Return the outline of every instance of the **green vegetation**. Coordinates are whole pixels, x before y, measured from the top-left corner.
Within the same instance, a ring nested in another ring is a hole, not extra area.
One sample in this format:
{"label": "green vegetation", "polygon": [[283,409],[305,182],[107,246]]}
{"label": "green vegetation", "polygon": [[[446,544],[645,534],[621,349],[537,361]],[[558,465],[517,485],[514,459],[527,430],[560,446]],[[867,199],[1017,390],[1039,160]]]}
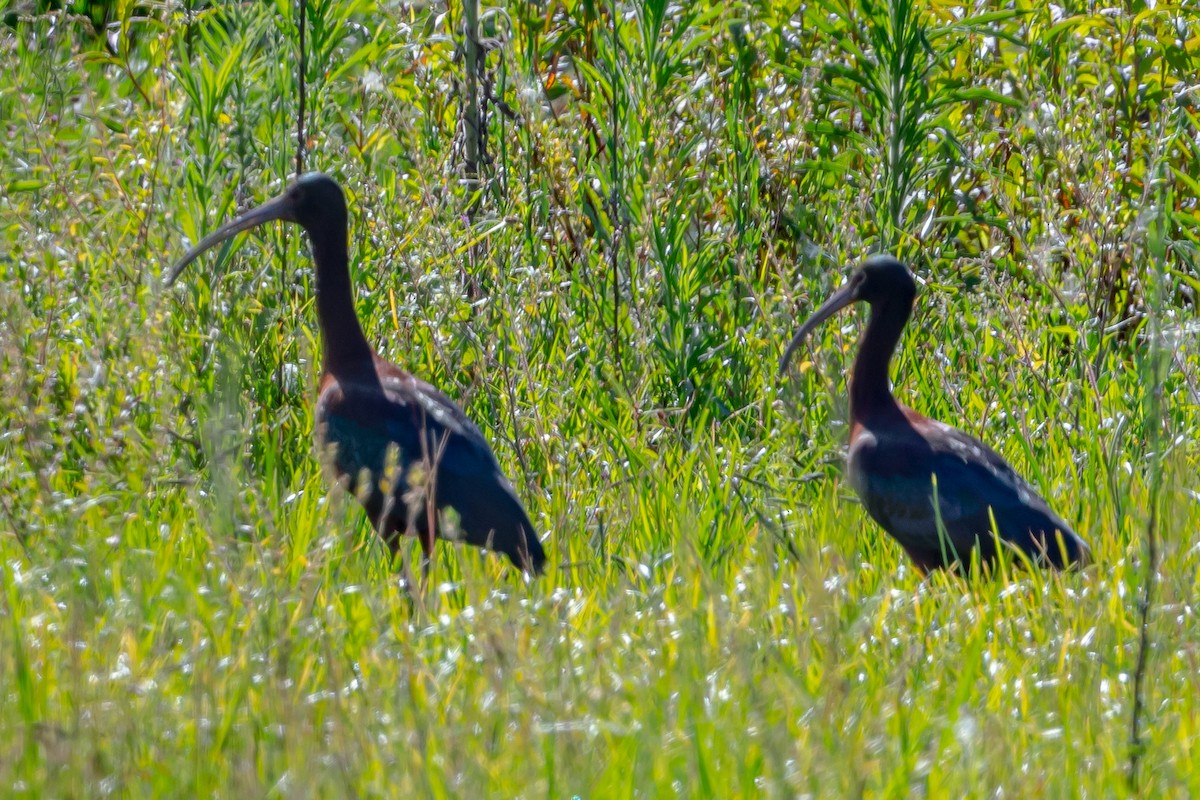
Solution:
{"label": "green vegetation", "polygon": [[[203,231],[278,190],[295,171],[299,76],[297,4],[46,3],[0,3],[0,623],[0,793],[6,796],[387,797],[1087,796],[1200,794],[1199,509],[1200,354],[1195,344],[1200,232],[1200,20],[1171,3],[1106,10],[1025,2],[974,12],[949,3],[623,3],[568,0],[483,7],[485,156],[475,197],[463,175],[461,6],[315,0],[306,20],[306,167],[332,173],[348,191],[360,315],[381,353],[446,390],[481,424],[543,533],[553,566],[545,579],[525,583],[498,559],[441,544],[428,591],[410,592],[349,498],[329,494],[311,449],[318,353],[309,256],[297,228],[272,226],[194,264],[179,289],[163,290],[160,275]],[[775,361],[798,321],[866,254],[883,248],[909,260],[924,284],[894,372],[898,394],[921,411],[981,436],[1006,456],[1092,544],[1099,566],[1079,575],[1015,572],[993,581],[917,575],[844,485],[845,379],[863,312],[822,327],[785,382],[774,379]],[[1129,743],[1149,524],[1154,518],[1161,556],[1150,619],[1141,750]],[[1130,753],[1143,754],[1131,788]]]}

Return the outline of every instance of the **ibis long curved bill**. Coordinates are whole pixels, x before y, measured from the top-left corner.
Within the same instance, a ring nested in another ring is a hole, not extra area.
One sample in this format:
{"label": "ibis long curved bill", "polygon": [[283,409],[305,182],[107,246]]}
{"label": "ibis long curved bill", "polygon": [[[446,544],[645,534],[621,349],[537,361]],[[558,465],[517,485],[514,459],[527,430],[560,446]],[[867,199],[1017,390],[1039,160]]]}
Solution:
{"label": "ibis long curved bill", "polygon": [[795,352],[817,326],[841,310],[857,300],[858,281],[851,280],[823,303],[800,327],[786,348],[779,362],[778,377],[783,376],[789,363]]}
{"label": "ibis long curved bill", "polygon": [[209,249],[243,232],[268,222],[280,220],[296,222],[293,205],[289,200],[289,195],[282,195],[246,212],[227,223],[205,237],[172,266],[165,280],[166,286],[171,286],[186,267]]}

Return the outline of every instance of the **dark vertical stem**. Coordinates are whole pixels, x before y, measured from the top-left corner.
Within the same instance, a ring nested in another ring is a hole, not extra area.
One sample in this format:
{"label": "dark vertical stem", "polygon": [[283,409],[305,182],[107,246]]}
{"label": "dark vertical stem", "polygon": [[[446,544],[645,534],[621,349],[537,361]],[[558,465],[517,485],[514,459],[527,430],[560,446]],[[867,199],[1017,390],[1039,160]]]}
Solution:
{"label": "dark vertical stem", "polygon": [[467,216],[474,217],[478,187],[482,133],[481,128],[479,94],[479,78],[482,73],[481,54],[479,40],[479,15],[478,0],[463,0],[464,72],[465,95],[463,107],[464,168],[468,191],[471,197]]}
{"label": "dark vertical stem", "polygon": [[[298,178],[304,173],[307,60],[306,56],[307,0],[299,0],[298,37],[298,107],[296,125],[296,134],[295,173]],[[285,226],[282,268],[278,273],[279,283],[279,297],[287,296],[287,276],[289,272],[286,243],[287,235]],[[282,362],[277,368],[276,375],[277,383],[281,388],[284,384],[283,374],[284,366]]]}
{"label": "dark vertical stem", "polygon": [[1162,347],[1162,319],[1164,276],[1167,247],[1164,231],[1173,223],[1167,210],[1175,206],[1170,190],[1163,190],[1157,198],[1159,215],[1148,231],[1148,249],[1156,268],[1153,283],[1153,294],[1147,293],[1149,339],[1150,343],[1148,378],[1149,392],[1143,404],[1144,434],[1147,452],[1152,460],[1149,478],[1149,513],[1145,537],[1145,572],[1138,604],[1139,620],[1138,650],[1133,683],[1133,704],[1130,723],[1128,782],[1131,794],[1140,795],[1140,767],[1147,748],[1142,734],[1143,718],[1147,712],[1145,696],[1151,643],[1150,636],[1150,619],[1158,576],[1158,506],[1164,478],[1164,457],[1161,445],[1164,424],[1163,411],[1163,385],[1170,356]]}
{"label": "dark vertical stem", "polygon": [[[468,195],[466,215],[469,224],[473,224],[479,209],[481,194],[481,165],[484,149],[483,142],[484,124],[480,98],[480,84],[484,69],[484,55],[480,43],[479,0],[462,0],[463,19],[464,97],[460,105],[462,118],[464,184]],[[467,255],[468,264],[464,274],[464,281],[469,299],[474,300],[482,293],[476,281],[477,267],[481,260],[484,244],[480,242],[471,246]]]}
{"label": "dark vertical stem", "polygon": [[620,169],[618,149],[620,57],[620,43],[618,27],[619,9],[615,3],[610,10],[612,37],[612,70],[610,76],[610,123],[611,129],[609,147],[611,174],[611,186],[609,208],[611,225],[610,260],[613,294],[612,340],[615,363],[619,369],[621,362],[619,322],[620,300],[619,273],[619,257],[621,230],[619,199]]}
{"label": "dark vertical stem", "polygon": [[[1147,429],[1147,451],[1154,454],[1155,462],[1150,474],[1150,507],[1145,536],[1145,571],[1138,603],[1139,623],[1138,649],[1133,682],[1133,702],[1130,724],[1128,779],[1130,791],[1135,795],[1139,793],[1139,778],[1141,761],[1146,751],[1142,730],[1146,709],[1145,692],[1150,646],[1150,615],[1154,600],[1158,566],[1158,504],[1163,475],[1159,430],[1161,424],[1162,382],[1161,366],[1163,359],[1156,346],[1150,353],[1152,388],[1145,412]],[[1151,341],[1158,343],[1160,336],[1157,313],[1151,316]]]}
{"label": "dark vertical stem", "polygon": [[1129,789],[1138,795],[1140,762],[1145,751],[1145,744],[1142,738],[1142,719],[1145,713],[1145,685],[1150,644],[1149,635],[1149,616],[1153,601],[1158,558],[1157,549],[1157,497],[1152,499],[1146,534],[1146,573],[1138,605],[1139,613],[1139,638],[1137,660],[1135,665],[1130,736],[1130,751],[1128,773]]}
{"label": "dark vertical stem", "polygon": [[194,18],[195,13],[194,4],[195,0],[186,0],[185,5],[185,33],[184,38],[186,51],[189,63],[191,61],[193,54]]}
{"label": "dark vertical stem", "polygon": [[299,0],[300,10],[298,25],[299,29],[298,50],[299,90],[297,124],[296,176],[300,177],[304,173],[305,135],[304,124],[306,112],[306,34],[307,0]]}

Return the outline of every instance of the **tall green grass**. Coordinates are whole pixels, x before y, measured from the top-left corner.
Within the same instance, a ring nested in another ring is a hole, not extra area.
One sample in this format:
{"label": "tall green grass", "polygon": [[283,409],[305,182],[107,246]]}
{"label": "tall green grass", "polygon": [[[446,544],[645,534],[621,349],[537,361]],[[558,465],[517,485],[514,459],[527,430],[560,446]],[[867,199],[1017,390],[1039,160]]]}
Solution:
{"label": "tall green grass", "polygon": [[[1082,6],[957,7],[944,2],[805,5],[552,2],[480,7],[487,136],[478,197],[461,173],[462,8],[354,0],[307,7],[305,161],[347,187],[360,317],[382,354],[448,391],[481,425],[542,531],[554,566],[543,580],[523,582],[495,558],[440,544],[428,591],[410,590],[348,498],[330,494],[312,455],[312,408],[319,354],[308,252],[296,229],[269,228],[205,259],[176,291],[160,288],[165,267],[219,221],[277,191],[294,171],[299,87],[296,4],[95,4],[58,11],[0,0],[0,308],[0,787],[10,796],[983,796],[1173,796],[1197,793],[1197,412],[1196,292],[1200,155],[1195,91],[1197,22],[1181,7],[1093,12]],[[895,366],[896,393],[919,410],[982,437],[1007,456],[1093,544],[1098,567],[1066,576],[1018,571],[988,582],[916,574],[842,482],[846,378],[862,317],[825,326],[782,384],[773,369],[790,331],[864,254],[889,247],[909,260],[924,284]],[[1139,743],[1130,743],[1150,516],[1156,519],[1159,559],[1146,636]]]}

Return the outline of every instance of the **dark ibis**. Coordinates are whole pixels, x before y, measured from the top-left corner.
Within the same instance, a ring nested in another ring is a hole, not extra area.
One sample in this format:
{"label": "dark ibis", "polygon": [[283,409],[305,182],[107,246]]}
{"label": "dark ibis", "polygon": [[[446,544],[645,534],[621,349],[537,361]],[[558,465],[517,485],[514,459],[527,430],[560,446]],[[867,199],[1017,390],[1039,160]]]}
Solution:
{"label": "dark ibis", "polygon": [[437,389],[381,358],[367,342],[355,311],[348,259],[348,210],[342,188],[328,176],[316,173],[301,176],[282,195],[234,219],[204,238],[172,267],[166,282],[172,284],[187,265],[211,247],[253,227],[275,220],[298,223],[308,234],[315,264],[317,315],[323,343],[323,364],[315,416],[317,442],[322,458],[339,483],[359,498],[374,528],[395,554],[405,533],[418,536],[427,570],[436,538],[459,539],[476,546],[505,554],[518,568],[537,574],[544,569],[545,555],[531,521],[480,430],[451,399]]}
{"label": "dark ibis", "polygon": [[870,306],[870,317],[853,366],[849,389],[850,443],[848,458],[848,478],[872,518],[899,543],[922,571],[973,564],[990,565],[998,554],[997,540],[1022,552],[1035,564],[1060,568],[1087,565],[1091,549],[1045,501],[1000,455],[976,438],[897,403],[889,385],[889,364],[917,296],[915,279],[904,264],[889,255],[878,255],[868,258],[846,283],[804,322],[784,352],[778,368],[782,377],[791,357],[815,327],[851,303],[862,300]]}

